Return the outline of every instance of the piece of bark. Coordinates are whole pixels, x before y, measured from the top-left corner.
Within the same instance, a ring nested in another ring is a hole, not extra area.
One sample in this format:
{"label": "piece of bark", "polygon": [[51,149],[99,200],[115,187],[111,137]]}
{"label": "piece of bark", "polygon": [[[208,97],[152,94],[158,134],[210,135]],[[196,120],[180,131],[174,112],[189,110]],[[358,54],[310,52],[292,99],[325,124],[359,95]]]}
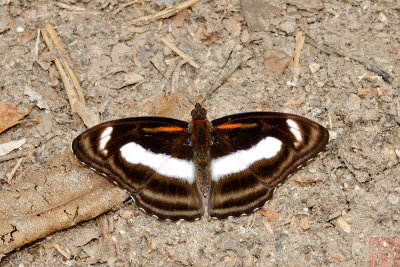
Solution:
{"label": "piece of bark", "polygon": [[0,254],[6,254],[23,245],[44,237],[56,231],[64,229],[93,218],[114,208],[120,207],[129,196],[126,192],[111,184],[105,179],[79,163],[70,151],[66,150],[40,169],[27,172],[25,179],[17,181],[9,188],[0,191]]}

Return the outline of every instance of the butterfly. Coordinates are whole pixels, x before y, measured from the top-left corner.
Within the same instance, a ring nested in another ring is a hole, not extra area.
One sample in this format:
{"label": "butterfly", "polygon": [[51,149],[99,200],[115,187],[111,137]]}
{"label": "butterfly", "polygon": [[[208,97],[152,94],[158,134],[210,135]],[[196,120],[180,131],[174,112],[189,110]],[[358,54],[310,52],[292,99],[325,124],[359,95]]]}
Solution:
{"label": "butterfly", "polygon": [[198,102],[192,112],[192,121],[188,122],[164,117],[132,117],[102,123],[87,130],[75,138],[72,143],[72,150],[78,160],[127,191],[132,197],[140,209],[158,218],[168,220],[195,220],[205,216],[217,219],[250,214],[261,207],[272,198],[277,187],[289,177],[291,173],[325,149],[329,138],[328,130],[317,123],[303,117],[291,114],[270,112],[255,112],[235,114],[210,121],[206,119],[206,111]]}

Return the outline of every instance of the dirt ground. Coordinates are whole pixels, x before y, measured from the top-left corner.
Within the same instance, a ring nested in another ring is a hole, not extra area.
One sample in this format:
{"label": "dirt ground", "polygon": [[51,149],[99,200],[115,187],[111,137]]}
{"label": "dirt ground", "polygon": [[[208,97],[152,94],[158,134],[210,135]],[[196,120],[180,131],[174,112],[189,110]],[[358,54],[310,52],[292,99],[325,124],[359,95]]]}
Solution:
{"label": "dirt ground", "polygon": [[[0,257],[0,266],[108,266],[184,266],[303,266],[307,265],[378,266],[370,260],[374,237],[400,237],[400,96],[399,92],[400,48],[400,2],[395,0],[358,1],[236,0],[202,1],[176,16],[136,23],[132,20],[177,5],[179,1],[137,1],[130,6],[114,0],[80,1],[23,1],[1,0],[0,8],[0,102],[24,109],[36,104],[28,118],[38,120],[15,126],[0,135],[0,144],[26,137],[26,142],[21,148],[26,154],[13,180],[8,184],[7,177],[19,159],[0,161],[0,191],[13,191],[13,184],[28,178],[26,174],[31,169],[39,170],[53,158],[69,148],[71,141],[86,128],[79,116],[73,114],[62,81],[51,60],[45,56],[46,46],[41,38],[37,43],[37,31],[46,23],[53,25],[82,87],[88,107],[104,121],[124,117],[144,115],[160,115],[183,119],[191,105],[177,92],[179,87],[194,99],[204,94],[217,77],[229,54],[233,50],[228,67],[242,57],[247,59],[204,104],[210,120],[226,115],[248,111],[272,111],[294,113],[314,120],[328,128],[331,138],[326,150],[306,166],[299,170],[277,190],[271,202],[265,206],[265,212],[244,217],[221,220],[204,219],[194,222],[164,222],[141,212],[130,201],[100,217],[57,232]],[[295,53],[296,34],[301,31],[305,37],[305,43],[300,55],[300,73],[297,83],[293,79],[293,68],[289,65],[280,75],[266,71],[264,66],[268,61],[263,54],[267,51],[285,51],[290,59]],[[194,59],[200,68],[194,68],[164,44],[163,37]],[[389,84],[367,68],[372,62],[391,76]],[[172,88],[148,62],[152,62],[175,84]],[[108,236],[104,236],[103,221],[108,225]]]}

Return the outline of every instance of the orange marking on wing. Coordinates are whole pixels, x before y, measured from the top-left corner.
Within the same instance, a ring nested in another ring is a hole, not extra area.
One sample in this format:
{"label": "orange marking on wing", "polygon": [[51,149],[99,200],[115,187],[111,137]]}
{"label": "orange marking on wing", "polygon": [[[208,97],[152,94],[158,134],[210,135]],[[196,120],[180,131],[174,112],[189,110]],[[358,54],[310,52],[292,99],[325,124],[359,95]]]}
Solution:
{"label": "orange marking on wing", "polygon": [[176,127],[173,126],[169,127],[158,127],[154,128],[154,130],[164,132],[170,132],[183,131],[184,129],[180,127]]}
{"label": "orange marking on wing", "polygon": [[230,123],[232,124],[227,123],[225,124],[219,125],[215,128],[222,129],[232,129],[241,127],[243,125],[240,123]]}
{"label": "orange marking on wing", "polygon": [[227,129],[244,128],[249,128],[256,127],[257,125],[257,123],[244,123],[246,124],[240,123],[224,123],[226,124],[219,125],[215,128],[220,129]]}
{"label": "orange marking on wing", "polygon": [[143,131],[146,132],[152,133],[163,132],[180,132],[184,131],[184,128],[176,126],[161,126],[163,127],[146,128],[142,128]]}

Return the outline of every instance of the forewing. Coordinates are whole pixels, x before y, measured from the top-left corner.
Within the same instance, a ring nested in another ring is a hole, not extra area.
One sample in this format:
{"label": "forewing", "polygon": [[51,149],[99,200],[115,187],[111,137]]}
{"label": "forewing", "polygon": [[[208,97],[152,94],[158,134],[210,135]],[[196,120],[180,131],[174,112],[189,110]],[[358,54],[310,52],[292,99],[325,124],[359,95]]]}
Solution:
{"label": "forewing", "polygon": [[262,206],[272,197],[275,187],[281,183],[295,170],[325,148],[329,138],[328,131],[322,126],[317,123],[302,117],[290,114],[263,112],[255,112],[232,115],[212,121],[212,132],[213,144],[211,148],[211,168],[212,184],[209,196],[208,211],[211,217],[221,218],[249,213]]}
{"label": "forewing", "polygon": [[139,207],[151,214],[163,219],[170,219],[174,220],[183,219],[191,220],[201,217],[203,213],[203,201],[195,185],[194,170],[192,159],[192,150],[190,146],[190,135],[187,130],[188,123],[173,119],[157,117],[139,117],[117,120],[103,123],[89,129],[78,136],[72,143],[72,150],[79,161],[96,171],[129,192]]}

